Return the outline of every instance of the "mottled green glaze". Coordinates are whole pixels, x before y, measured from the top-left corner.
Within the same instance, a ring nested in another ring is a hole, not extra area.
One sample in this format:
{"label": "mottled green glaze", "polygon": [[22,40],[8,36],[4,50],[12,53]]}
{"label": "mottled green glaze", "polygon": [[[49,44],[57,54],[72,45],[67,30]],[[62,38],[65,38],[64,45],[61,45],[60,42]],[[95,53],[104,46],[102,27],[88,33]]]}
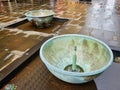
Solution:
{"label": "mottled green glaze", "polygon": [[[66,82],[73,83],[84,83],[92,80],[97,77],[102,73],[112,64],[113,60],[113,54],[111,50],[106,44],[99,40],[88,36],[75,34],[68,34],[66,35],[62,35],[56,36],[46,41],[41,47],[40,51],[40,55],[41,59],[51,73],[58,78]],[[75,62],[77,67],[79,67],[83,69],[83,72],[80,72],[78,69],[77,72],[73,72],[71,71],[72,65],[74,58],[73,60],[73,55],[75,55],[76,52],[76,62],[75,60]],[[77,47],[77,49],[75,53],[75,51],[75,47]]]}
{"label": "mottled green glaze", "polygon": [[52,10],[45,10],[39,9],[41,10],[34,10],[26,12],[25,15],[28,20],[29,21],[35,26],[38,28],[45,28],[50,26],[50,24],[53,19],[54,13]]}
{"label": "mottled green glaze", "polygon": [[72,62],[73,58],[72,58],[74,54],[74,48],[73,39],[76,44],[77,48],[76,54],[77,56],[77,62],[76,60],[77,65],[81,66],[84,70],[86,72],[88,72],[96,70],[101,68],[106,65],[109,61],[109,55],[108,51],[103,45],[98,42],[94,41],[90,39],[85,39],[81,37],[64,37],[60,38],[54,39],[52,41],[46,44],[43,50],[43,54],[45,58],[49,63],[58,68],[63,69],[68,65],[72,64]]}
{"label": "mottled green glaze", "polygon": [[38,28],[44,28],[49,27],[51,22],[53,18],[53,16],[46,16],[48,17],[43,17],[33,18],[30,20],[29,20],[32,24]]}

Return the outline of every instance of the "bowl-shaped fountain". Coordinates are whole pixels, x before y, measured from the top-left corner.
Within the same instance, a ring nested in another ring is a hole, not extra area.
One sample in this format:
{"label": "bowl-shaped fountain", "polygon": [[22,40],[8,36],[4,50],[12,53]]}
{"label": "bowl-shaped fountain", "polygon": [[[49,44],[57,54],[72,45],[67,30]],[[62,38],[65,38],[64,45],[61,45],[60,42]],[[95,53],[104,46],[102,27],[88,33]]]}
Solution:
{"label": "bowl-shaped fountain", "polygon": [[33,10],[29,11],[24,14],[28,20],[29,21],[35,26],[38,28],[44,28],[49,27],[52,20],[53,20],[54,12],[51,10],[43,9],[39,9],[41,10]]}
{"label": "bowl-shaped fountain", "polygon": [[112,64],[113,60],[113,55],[112,51],[109,47],[108,45],[107,45],[103,42],[95,38],[89,36],[74,34],[67,34],[65,35],[61,35],[53,37],[44,42],[40,49],[40,55],[41,59],[51,73],[58,78],[64,81],[71,83],[85,83],[90,81],[94,79],[100,75],[102,73]]}

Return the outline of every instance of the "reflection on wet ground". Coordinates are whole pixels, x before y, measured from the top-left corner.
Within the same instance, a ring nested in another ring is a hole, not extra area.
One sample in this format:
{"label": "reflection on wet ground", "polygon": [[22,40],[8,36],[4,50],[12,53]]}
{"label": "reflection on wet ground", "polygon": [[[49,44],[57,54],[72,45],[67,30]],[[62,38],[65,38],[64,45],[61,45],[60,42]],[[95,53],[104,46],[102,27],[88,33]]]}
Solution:
{"label": "reflection on wet ground", "polygon": [[77,2],[70,1],[72,2],[58,1],[60,2],[56,2],[55,5],[54,10],[56,13],[56,17],[64,18],[68,18],[71,19],[70,23],[63,28],[58,32],[58,34],[71,33],[78,33],[87,35],[95,37],[105,42],[113,48],[111,49],[120,50],[120,16],[118,12],[120,12],[119,7],[120,5],[119,0],[104,0],[100,2],[93,2],[90,4],[82,3],[75,1]]}
{"label": "reflection on wet ground", "polygon": [[9,64],[15,60],[23,56],[23,54],[27,52],[28,50],[34,46],[39,42],[41,41],[46,37],[50,36],[50,34],[40,33],[42,32],[29,31],[25,31],[18,29],[2,29],[4,30],[0,30],[0,44],[1,42],[0,47],[0,71],[4,68]]}

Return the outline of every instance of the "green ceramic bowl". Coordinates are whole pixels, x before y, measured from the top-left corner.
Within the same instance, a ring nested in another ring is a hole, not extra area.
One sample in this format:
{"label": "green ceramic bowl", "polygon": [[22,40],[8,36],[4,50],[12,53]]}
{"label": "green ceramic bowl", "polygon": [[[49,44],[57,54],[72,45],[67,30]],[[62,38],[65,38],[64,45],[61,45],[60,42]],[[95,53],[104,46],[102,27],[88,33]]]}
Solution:
{"label": "green ceramic bowl", "polygon": [[39,10],[35,10],[29,11],[24,14],[28,20],[29,21],[35,26],[38,28],[44,28],[49,27],[52,20],[53,20],[54,12],[52,10],[48,10],[44,9],[45,10],[41,9]]}
{"label": "green ceramic bowl", "polygon": [[[58,78],[64,81],[71,83],[83,83],[88,82],[99,76],[102,73],[112,64],[113,60],[113,54],[111,50],[108,45],[107,45],[103,42],[99,40],[89,36],[74,34],[68,34],[66,35],[61,35],[53,37],[48,40],[41,46],[40,51],[40,55],[41,59],[46,66],[50,72]],[[72,64],[72,58],[74,51],[74,44],[75,43],[76,47],[77,45],[77,52],[76,50],[77,60],[76,64],[83,68],[84,72],[73,72],[64,70],[64,68],[68,65]],[[73,43],[73,40],[75,42]]]}

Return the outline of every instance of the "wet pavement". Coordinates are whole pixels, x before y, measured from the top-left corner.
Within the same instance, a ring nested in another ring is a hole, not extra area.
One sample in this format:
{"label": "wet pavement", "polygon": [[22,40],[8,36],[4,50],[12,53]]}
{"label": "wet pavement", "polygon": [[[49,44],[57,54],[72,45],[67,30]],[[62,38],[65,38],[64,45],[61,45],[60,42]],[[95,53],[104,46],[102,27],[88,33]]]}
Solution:
{"label": "wet pavement", "polygon": [[[64,27],[57,32],[57,34],[65,34],[76,33],[83,34],[87,35],[92,36],[99,39],[103,41],[111,47],[112,49],[120,51],[120,1],[118,0],[93,0],[93,2],[88,4],[89,3],[79,2],[79,0],[50,0],[50,3],[49,0],[45,0],[44,2],[40,1],[38,2],[37,0],[33,2],[28,1],[26,0],[26,2],[22,2],[23,4],[23,6],[21,8],[19,1],[16,7],[17,8],[16,11],[12,8],[13,5],[16,5],[15,2],[11,2],[11,4],[12,11],[8,10],[5,11],[9,11],[9,15],[12,17],[9,19],[3,19],[6,17],[1,15],[0,20],[1,24],[3,25],[9,22],[11,20],[16,18],[20,20],[24,13],[25,12],[29,10],[38,9],[50,9],[54,10],[55,14],[55,17],[62,18],[66,18],[70,20],[70,22]],[[14,23],[14,19],[13,22],[11,23]],[[32,4],[32,8],[31,6]],[[1,19],[2,17],[2,21]],[[8,22],[6,21],[8,20]],[[40,4],[42,5],[39,5]],[[16,21],[17,23],[17,20]]]}

